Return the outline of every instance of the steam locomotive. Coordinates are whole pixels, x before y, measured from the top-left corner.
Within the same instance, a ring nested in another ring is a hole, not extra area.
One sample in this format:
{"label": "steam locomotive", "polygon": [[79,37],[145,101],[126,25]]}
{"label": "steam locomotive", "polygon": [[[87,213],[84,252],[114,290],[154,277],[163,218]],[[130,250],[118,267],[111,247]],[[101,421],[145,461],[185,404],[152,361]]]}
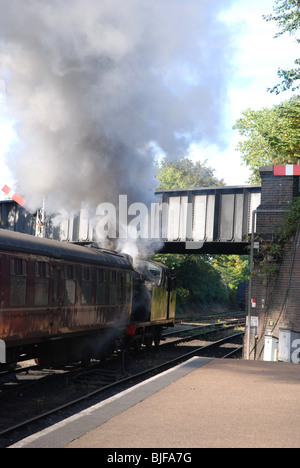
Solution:
{"label": "steam locomotive", "polygon": [[173,326],[175,321],[176,289],[175,279],[169,270],[163,265],[159,263],[139,260],[135,266],[135,270],[133,273],[133,294],[130,324],[127,329],[127,334],[130,338],[130,346],[139,349],[143,343],[145,346],[151,346],[153,341],[156,346],[159,345],[163,328]]}
{"label": "steam locomotive", "polygon": [[122,254],[101,249],[92,244],[85,246],[51,240],[0,229],[0,340],[6,344],[6,365],[33,358],[38,360],[39,364],[46,366],[69,362],[80,361],[86,365],[92,358],[99,359],[126,345],[133,346],[137,343],[150,344],[153,340],[158,345],[162,327],[174,325],[175,311],[175,289],[166,266],[149,262],[142,262],[134,269],[130,258]]}

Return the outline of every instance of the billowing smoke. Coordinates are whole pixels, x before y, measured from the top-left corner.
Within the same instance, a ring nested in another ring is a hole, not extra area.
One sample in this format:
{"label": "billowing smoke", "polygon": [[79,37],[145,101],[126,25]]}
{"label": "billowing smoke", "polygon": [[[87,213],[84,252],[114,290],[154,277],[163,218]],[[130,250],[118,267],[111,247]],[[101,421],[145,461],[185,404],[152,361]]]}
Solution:
{"label": "billowing smoke", "polygon": [[0,0],[2,14],[0,18],[0,77],[6,81],[6,104],[15,121],[20,142],[8,156],[9,165],[18,182],[18,189],[34,209],[41,205],[41,200],[45,195],[47,207],[53,211],[77,209],[83,202],[95,207],[102,202],[118,203],[119,194],[127,194],[129,203],[152,201],[156,184],[153,163],[157,149],[172,158],[185,155],[192,140],[206,140],[220,143],[220,128],[226,94],[226,75],[230,67],[231,33],[217,18],[224,5],[224,0],[40,0]]}

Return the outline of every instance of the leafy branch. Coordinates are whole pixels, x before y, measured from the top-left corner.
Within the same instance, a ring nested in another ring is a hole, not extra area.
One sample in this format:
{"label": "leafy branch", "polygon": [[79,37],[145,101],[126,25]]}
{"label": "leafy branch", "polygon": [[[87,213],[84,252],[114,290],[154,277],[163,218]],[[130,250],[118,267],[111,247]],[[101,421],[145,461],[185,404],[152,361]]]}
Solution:
{"label": "leafy branch", "polygon": [[[267,15],[263,15],[263,18],[267,21],[275,21],[279,30],[273,38],[277,38],[286,33],[290,35],[295,35],[300,26],[300,4],[299,0],[275,0],[275,5],[273,8],[274,14]],[[288,70],[278,69],[277,75],[281,80],[281,82],[272,88],[267,89],[269,92],[278,94],[289,89],[294,91],[300,88],[299,79],[300,81],[300,59],[296,59],[294,62],[298,67]],[[296,38],[296,42],[300,44],[300,39]]]}

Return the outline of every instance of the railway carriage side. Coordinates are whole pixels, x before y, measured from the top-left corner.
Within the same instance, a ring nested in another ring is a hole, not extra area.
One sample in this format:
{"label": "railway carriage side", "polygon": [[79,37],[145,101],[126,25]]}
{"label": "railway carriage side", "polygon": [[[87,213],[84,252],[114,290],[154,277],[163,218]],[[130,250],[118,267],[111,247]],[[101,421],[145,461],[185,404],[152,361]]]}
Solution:
{"label": "railway carriage side", "polygon": [[[38,241],[38,253],[34,253],[31,236],[18,235],[18,241],[15,245],[13,233],[5,233],[1,231],[0,235],[0,338],[6,343],[6,363],[12,363],[24,359],[37,358],[44,364],[75,360],[85,361],[111,352],[113,348],[119,345],[129,321],[131,307],[132,275],[132,264],[124,257],[116,254],[77,246],[64,246],[54,241]],[[10,242],[1,241],[8,237]]]}

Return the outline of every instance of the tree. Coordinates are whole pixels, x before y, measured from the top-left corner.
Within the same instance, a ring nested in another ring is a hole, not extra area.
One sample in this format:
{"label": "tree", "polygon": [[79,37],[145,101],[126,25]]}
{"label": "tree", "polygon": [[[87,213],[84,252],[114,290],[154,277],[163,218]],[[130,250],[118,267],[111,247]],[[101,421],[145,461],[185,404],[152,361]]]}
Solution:
{"label": "tree", "polygon": [[160,182],[158,188],[159,189],[172,189],[176,188],[180,189],[185,188],[201,187],[216,186],[224,186],[224,180],[218,180],[214,175],[214,170],[205,165],[207,161],[203,163],[199,162],[200,161],[194,162],[186,157],[175,161],[170,161],[166,158],[163,158],[161,162],[157,164],[156,169],[157,170],[156,177]]}
{"label": "tree", "polygon": [[232,292],[236,292],[239,284],[248,281],[249,275],[249,260],[248,256],[230,255],[213,255],[212,265],[220,274],[225,283],[226,283]]}
{"label": "tree", "polygon": [[300,96],[294,96],[289,100],[282,103],[271,108],[266,108],[256,111],[249,109],[242,113],[243,117],[237,120],[233,128],[238,130],[240,134],[245,139],[237,144],[237,148],[242,154],[242,158],[246,165],[250,167],[253,172],[249,181],[252,183],[260,183],[259,168],[261,166],[271,164],[297,164],[300,153]]}
{"label": "tree", "polygon": [[227,304],[231,297],[231,291],[221,275],[213,265],[211,257],[207,255],[189,255],[163,254],[161,255],[156,255],[154,259],[167,265],[176,274],[177,292],[177,309],[195,308],[215,304]]}
{"label": "tree", "polygon": [[[274,14],[264,15],[263,18],[267,21],[275,21],[280,31],[274,36],[276,38],[286,33],[293,35],[299,30],[300,24],[300,4],[299,0],[275,0],[275,5],[273,8]],[[298,66],[290,70],[284,70],[280,68],[278,70],[278,75],[281,80],[279,84],[268,90],[277,94],[283,91],[290,89],[293,91],[300,88],[299,79],[300,81],[300,59],[296,59],[294,63]],[[295,40],[300,44],[300,38]]]}

